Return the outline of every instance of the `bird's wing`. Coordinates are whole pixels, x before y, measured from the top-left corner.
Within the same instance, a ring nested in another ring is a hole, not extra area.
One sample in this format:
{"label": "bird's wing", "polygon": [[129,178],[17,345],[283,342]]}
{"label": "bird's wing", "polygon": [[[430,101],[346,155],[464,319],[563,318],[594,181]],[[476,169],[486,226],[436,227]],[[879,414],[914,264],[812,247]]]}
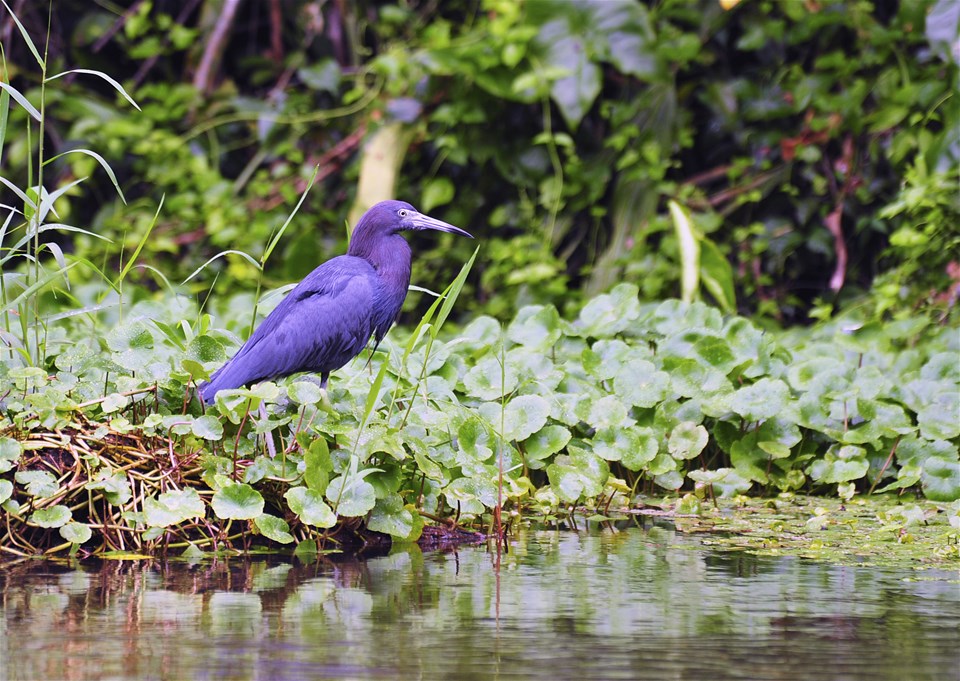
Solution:
{"label": "bird's wing", "polygon": [[319,266],[295,287],[266,318],[232,359],[213,375],[206,393],[214,394],[221,389],[240,387],[258,381],[304,371],[329,372],[342,366],[362,350],[371,336],[373,303],[378,285],[377,275],[371,265],[362,259],[350,256],[339,256]]}

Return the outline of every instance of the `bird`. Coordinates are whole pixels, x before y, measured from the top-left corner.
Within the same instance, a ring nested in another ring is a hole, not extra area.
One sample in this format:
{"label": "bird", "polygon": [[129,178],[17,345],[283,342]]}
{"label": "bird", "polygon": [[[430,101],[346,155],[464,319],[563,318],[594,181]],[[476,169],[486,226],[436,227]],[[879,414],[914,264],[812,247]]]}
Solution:
{"label": "bird", "polygon": [[295,287],[264,320],[234,356],[212,374],[209,380],[198,387],[201,400],[209,406],[219,391],[242,387],[303,372],[319,373],[321,392],[326,400],[326,388],[330,373],[341,368],[362,351],[372,339],[378,346],[397,318],[407,294],[411,272],[411,249],[401,231],[435,230],[474,238],[465,230],[419,212],[408,202],[389,200],[377,203],[363,214],[352,233],[347,253],[334,257],[318,266]]}

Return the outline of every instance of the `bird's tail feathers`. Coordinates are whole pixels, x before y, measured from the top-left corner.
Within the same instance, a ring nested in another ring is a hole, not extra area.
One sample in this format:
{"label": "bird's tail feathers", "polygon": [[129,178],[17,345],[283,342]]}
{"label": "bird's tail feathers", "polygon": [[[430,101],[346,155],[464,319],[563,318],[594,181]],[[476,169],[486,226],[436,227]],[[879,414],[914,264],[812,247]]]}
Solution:
{"label": "bird's tail feathers", "polygon": [[216,394],[221,390],[239,387],[231,383],[229,373],[225,371],[230,367],[229,361],[212,374],[210,380],[199,385],[198,388],[198,394],[205,405],[212,405]]}

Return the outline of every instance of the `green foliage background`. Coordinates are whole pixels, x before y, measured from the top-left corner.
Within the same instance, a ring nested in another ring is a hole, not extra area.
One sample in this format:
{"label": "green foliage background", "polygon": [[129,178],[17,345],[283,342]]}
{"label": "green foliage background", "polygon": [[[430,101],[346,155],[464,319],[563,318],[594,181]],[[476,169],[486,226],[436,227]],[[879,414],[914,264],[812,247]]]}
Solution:
{"label": "green foliage background", "polygon": [[[727,9],[718,1],[485,0],[441,3],[280,3],[280,16],[270,15],[268,3],[241,3],[221,44],[211,34],[227,3],[141,2],[125,16],[86,2],[58,2],[51,20],[50,69],[96,68],[122,81],[143,110],[131,112],[112,90],[75,75],[47,89],[45,143],[54,153],[80,145],[99,151],[116,170],[129,202],[123,205],[92,158],[73,154],[54,165],[57,184],[94,174],[56,204],[62,218],[114,240],[70,239],[68,246],[98,265],[117,258],[116,244],[136,245],[163,194],[168,200],[142,257],[179,282],[210,257],[228,247],[258,256],[319,162],[322,177],[266,274],[276,283],[297,279],[344,246],[345,224],[362,171],[379,180],[378,168],[362,170],[364,144],[385,128],[395,144],[402,173],[384,176],[380,194],[401,196],[481,236],[486,250],[470,283],[474,305],[502,317],[526,302],[553,303],[566,310],[622,280],[636,282],[647,301],[678,294],[681,253],[665,207],[671,197],[689,207],[705,244],[702,267],[715,270],[730,262],[738,311],[798,322],[827,305],[857,297],[879,277],[872,302],[878,310],[900,310],[947,293],[958,278],[945,270],[957,249],[958,74],[955,50],[957,11],[950,2],[748,0]],[[13,107],[3,175],[21,186],[39,138],[21,136],[25,113]],[[9,39],[4,44],[9,80],[36,102],[36,68],[21,41]],[[419,273],[449,272],[470,246],[422,244]],[[253,288],[257,272],[233,256],[191,283],[208,289],[219,270],[230,287]],[[47,23],[46,6],[27,3],[20,18],[40,44]],[[216,65],[198,91],[197,74],[206,56]],[[157,276],[133,273],[146,283]]]}
{"label": "green foliage background", "polygon": [[[499,499],[552,516],[574,505],[624,507],[646,494],[681,494],[687,511],[713,495],[785,492],[921,494],[953,518],[960,517],[960,343],[955,306],[960,285],[957,189],[960,139],[956,44],[960,11],[949,2],[529,0],[454,3],[138,3],[125,12],[81,2],[58,2],[48,24],[47,10],[30,2],[4,15],[0,165],[7,216],[0,231],[3,354],[0,369],[0,503],[15,523],[2,544],[24,553],[85,545],[99,526],[97,550],[231,543],[251,531],[281,543],[313,545],[353,518],[398,539],[417,539],[426,517],[488,520]],[[302,377],[221,394],[207,413],[190,397],[192,386],[226,358],[288,283],[346,247],[347,225],[371,202],[396,195],[474,233],[481,247],[447,237],[418,242],[414,283],[454,281],[442,306],[426,295],[410,296],[407,332],[396,329],[377,355],[359,358],[333,379],[334,413],[321,409],[318,387]],[[440,330],[455,308],[461,328]]]}

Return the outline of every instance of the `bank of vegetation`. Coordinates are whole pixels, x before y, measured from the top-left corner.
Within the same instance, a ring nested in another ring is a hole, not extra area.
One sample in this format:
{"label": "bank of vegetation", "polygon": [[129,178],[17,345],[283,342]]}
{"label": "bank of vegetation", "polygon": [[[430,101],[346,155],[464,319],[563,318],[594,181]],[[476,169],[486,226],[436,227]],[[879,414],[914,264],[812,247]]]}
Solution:
{"label": "bank of vegetation", "polygon": [[[0,154],[5,212],[0,230],[0,495],[4,554],[125,551],[299,543],[305,550],[373,532],[415,541],[426,524],[453,522],[487,531],[519,512],[557,518],[578,507],[610,513],[667,497],[690,511],[721,497],[802,493],[838,495],[894,494],[942,520],[960,518],[960,364],[957,178],[960,140],[956,53],[958,10],[949,2],[662,2],[470,2],[436,5],[139,2],[122,14],[84,3],[58,3],[54,10],[5,2]],[[223,394],[204,411],[193,388],[234,351],[256,317],[275,305],[287,284],[346,246],[345,224],[368,204],[395,195],[477,234],[481,246],[445,240],[416,261],[415,283],[453,282],[443,298],[411,294],[408,313],[375,355],[364,354],[331,379],[332,412],[322,407],[318,386],[305,375]]]}

